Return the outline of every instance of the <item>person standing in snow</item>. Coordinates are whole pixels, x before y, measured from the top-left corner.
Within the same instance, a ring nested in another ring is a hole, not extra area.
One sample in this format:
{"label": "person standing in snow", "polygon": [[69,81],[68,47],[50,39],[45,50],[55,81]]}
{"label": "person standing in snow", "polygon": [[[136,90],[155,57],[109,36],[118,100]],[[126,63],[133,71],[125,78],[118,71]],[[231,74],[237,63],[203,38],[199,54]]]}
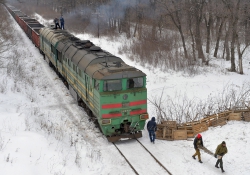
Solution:
{"label": "person standing in snow", "polygon": [[194,140],[193,145],[194,145],[194,149],[196,150],[195,154],[192,156],[194,160],[195,158],[196,160],[195,156],[198,155],[199,162],[202,163],[203,163],[201,160],[201,156],[200,151],[198,147],[201,146],[203,147],[203,142],[201,134],[197,134],[197,135]]}
{"label": "person standing in snow", "polygon": [[155,120],[155,117],[151,117],[153,118],[147,123],[147,129],[149,133],[150,140],[153,144],[155,141],[155,132],[157,128]]}
{"label": "person standing in snow", "polygon": [[224,172],[225,172],[223,168],[223,164],[222,157],[228,152],[225,141],[222,142],[222,143],[218,145],[216,151],[214,155],[216,159],[217,158],[218,158],[215,166],[216,168],[220,168],[218,166],[219,163],[220,165],[221,171]]}

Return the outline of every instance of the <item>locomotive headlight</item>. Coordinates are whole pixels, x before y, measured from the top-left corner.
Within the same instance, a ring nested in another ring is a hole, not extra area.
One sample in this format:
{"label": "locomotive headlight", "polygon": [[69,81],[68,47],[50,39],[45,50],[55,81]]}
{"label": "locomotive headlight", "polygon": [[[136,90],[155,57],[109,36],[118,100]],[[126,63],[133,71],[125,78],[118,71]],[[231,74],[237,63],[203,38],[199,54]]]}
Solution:
{"label": "locomotive headlight", "polygon": [[101,122],[102,125],[106,125],[111,124],[111,119],[103,119]]}
{"label": "locomotive headlight", "polygon": [[143,114],[141,115],[140,116],[140,120],[147,120],[149,118],[148,115],[149,114]]}

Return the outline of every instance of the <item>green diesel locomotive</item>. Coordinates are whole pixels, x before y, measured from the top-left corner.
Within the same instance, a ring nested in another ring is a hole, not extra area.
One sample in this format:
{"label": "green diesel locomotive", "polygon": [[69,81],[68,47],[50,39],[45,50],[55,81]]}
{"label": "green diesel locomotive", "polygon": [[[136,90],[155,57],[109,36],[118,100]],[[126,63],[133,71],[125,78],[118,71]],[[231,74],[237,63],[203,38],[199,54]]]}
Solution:
{"label": "green diesel locomotive", "polygon": [[79,105],[85,108],[88,115],[95,118],[99,125],[101,130],[110,142],[115,142],[122,138],[137,138],[142,137],[141,129],[144,129],[145,121],[148,119],[147,104],[146,74],[132,66],[127,65],[123,60],[96,46],[88,40],[81,40],[64,30],[45,27],[40,30],[40,50],[44,55],[44,57],[51,67],[53,67],[60,77],[63,79],[72,95],[77,101]]}

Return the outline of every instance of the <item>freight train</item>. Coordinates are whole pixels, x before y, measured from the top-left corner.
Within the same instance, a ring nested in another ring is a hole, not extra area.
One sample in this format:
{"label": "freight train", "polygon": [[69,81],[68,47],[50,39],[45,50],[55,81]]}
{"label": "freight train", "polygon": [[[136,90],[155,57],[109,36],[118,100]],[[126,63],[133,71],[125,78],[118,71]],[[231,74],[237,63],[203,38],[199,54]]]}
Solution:
{"label": "freight train", "polygon": [[29,17],[20,11],[9,5],[5,5],[7,9],[30,39],[38,49],[48,63],[56,72],[66,85],[73,97],[77,100],[78,104],[84,108],[89,116],[96,120],[100,129],[110,142],[115,142],[123,138],[137,138],[142,137],[141,130],[144,130],[145,122],[148,118],[147,105],[146,74],[134,67],[128,65],[120,58],[96,46],[90,40],[81,40],[65,30],[57,29],[53,27],[45,27],[36,20]]}

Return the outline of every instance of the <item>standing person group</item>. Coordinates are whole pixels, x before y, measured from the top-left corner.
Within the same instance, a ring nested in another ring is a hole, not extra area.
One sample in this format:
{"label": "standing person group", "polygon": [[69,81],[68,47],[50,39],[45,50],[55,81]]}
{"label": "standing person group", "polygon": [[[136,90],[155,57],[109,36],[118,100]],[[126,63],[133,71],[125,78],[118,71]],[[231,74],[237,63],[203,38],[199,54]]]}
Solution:
{"label": "standing person group", "polygon": [[157,130],[157,126],[155,121],[155,117],[151,117],[153,118],[147,123],[147,129],[149,133],[150,140],[154,145],[155,141],[155,131]]}
{"label": "standing person group", "polygon": [[63,16],[60,17],[60,21],[61,27],[59,24],[59,19],[57,18],[54,19],[55,27],[55,29],[59,28],[60,29],[64,29],[62,30],[66,29],[64,27],[64,20]]}

